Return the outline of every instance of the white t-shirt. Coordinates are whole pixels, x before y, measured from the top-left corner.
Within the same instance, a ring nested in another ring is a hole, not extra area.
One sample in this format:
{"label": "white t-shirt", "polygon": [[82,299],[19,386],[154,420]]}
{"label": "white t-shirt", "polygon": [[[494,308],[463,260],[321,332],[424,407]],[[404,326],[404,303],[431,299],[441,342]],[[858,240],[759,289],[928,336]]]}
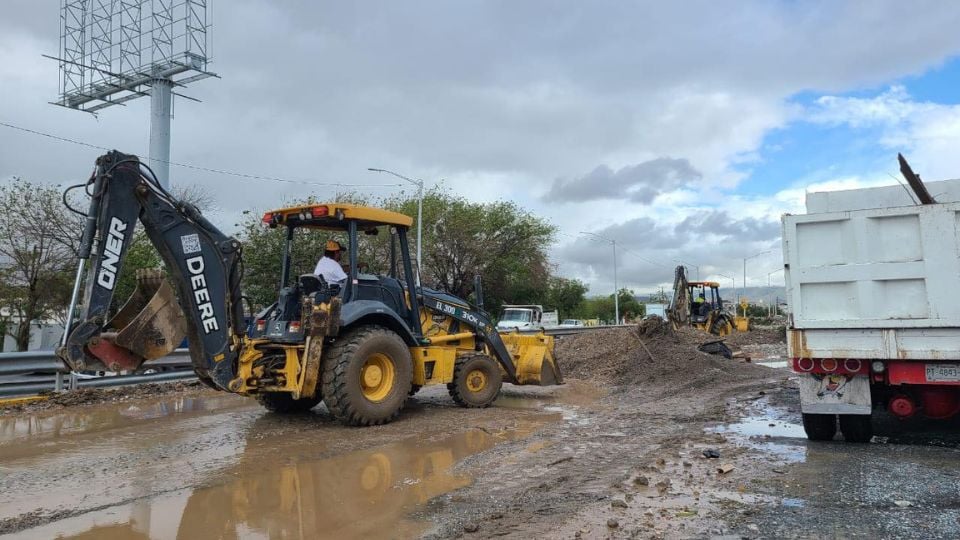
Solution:
{"label": "white t-shirt", "polygon": [[322,276],[328,284],[342,284],[348,277],[343,270],[338,262],[325,256],[319,259],[313,274]]}

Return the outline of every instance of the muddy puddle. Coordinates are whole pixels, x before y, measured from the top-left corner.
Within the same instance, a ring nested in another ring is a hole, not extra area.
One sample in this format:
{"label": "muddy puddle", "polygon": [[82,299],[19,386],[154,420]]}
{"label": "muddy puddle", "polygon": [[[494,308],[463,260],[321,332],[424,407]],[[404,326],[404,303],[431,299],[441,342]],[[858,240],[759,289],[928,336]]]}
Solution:
{"label": "muddy puddle", "polygon": [[723,435],[736,444],[769,453],[786,462],[797,462],[805,460],[807,447],[805,431],[799,421],[782,409],[771,405],[767,399],[759,399],[746,409],[746,415],[737,422],[713,426],[708,431]]}
{"label": "muddy puddle", "polygon": [[[286,418],[264,413],[255,403],[232,396],[188,398],[105,405],[72,411],[0,419],[0,456],[12,467],[5,469],[0,462],[0,479],[6,471],[28,480],[31,468],[81,464],[76,450],[112,454],[155,454],[163,460],[118,477],[114,488],[96,485],[89,501],[103,500],[103,506],[89,503],[83,489],[61,488],[62,498],[48,484],[34,496],[7,498],[0,508],[6,516],[28,515],[33,508],[59,508],[62,514],[39,520],[40,525],[1,538],[51,539],[336,538],[382,538],[415,537],[428,532],[433,525],[421,513],[428,502],[474,483],[470,466],[457,467],[466,459],[506,442],[525,440],[547,423],[576,420],[579,399],[595,399],[588,389],[569,390],[569,401],[559,393],[518,392],[504,397],[489,413],[502,420],[455,424],[465,411],[453,407],[411,412],[410,417],[426,415],[415,424],[401,421],[384,427],[360,429],[339,427],[321,407],[313,414]],[[504,459],[523,459],[523,455],[545,451],[548,444],[536,438],[515,446]],[[182,445],[176,437],[205,437],[211,443]],[[360,447],[367,433],[377,442],[361,450],[349,450],[353,440]],[[92,481],[110,468],[105,461],[103,473],[79,473]],[[175,454],[180,448],[201,449],[199,453]],[[523,409],[513,419],[504,409]],[[70,511],[87,505],[89,511]]]}
{"label": "muddy puddle", "polygon": [[518,422],[516,426],[498,431],[476,429],[428,440],[417,438],[373,449],[318,460],[303,459],[283,464],[242,461],[221,475],[234,480],[218,486],[181,490],[151,498],[92,512],[19,533],[16,537],[43,539],[120,538],[180,539],[222,537],[252,538],[389,538],[417,536],[427,531],[431,523],[417,519],[415,512],[426,503],[439,496],[469,485],[474,480],[471,476],[457,470],[456,465],[467,457],[489,449],[499,443],[523,439],[545,423],[560,418],[549,417],[538,421]]}
{"label": "muddy puddle", "polygon": [[230,409],[251,408],[257,404],[236,396],[223,394],[214,396],[200,396],[144,400],[120,404],[106,404],[82,408],[0,417],[0,447],[45,439],[54,439],[75,434],[129,427],[133,424],[172,417]]}

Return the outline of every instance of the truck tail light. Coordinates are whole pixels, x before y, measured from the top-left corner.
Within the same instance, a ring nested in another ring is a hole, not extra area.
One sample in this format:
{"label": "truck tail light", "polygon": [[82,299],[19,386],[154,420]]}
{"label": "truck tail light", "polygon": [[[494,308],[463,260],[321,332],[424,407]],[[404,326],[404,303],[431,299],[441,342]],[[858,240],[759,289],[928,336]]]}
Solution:
{"label": "truck tail light", "polygon": [[256,321],[256,330],[257,332],[261,332],[265,331],[266,326],[266,322],[264,319],[260,319]]}
{"label": "truck tail light", "polygon": [[821,359],[813,358],[793,358],[793,371],[797,373],[834,374],[847,375],[868,375],[868,366],[862,359],[845,359],[825,358]]}
{"label": "truck tail light", "polygon": [[871,367],[872,371],[876,373],[881,373],[885,371],[885,365],[882,361],[878,360],[876,360],[872,362]]}
{"label": "truck tail light", "polygon": [[847,359],[843,361],[843,366],[846,371],[853,373],[857,373],[861,371],[863,364],[861,360],[857,359]]}
{"label": "truck tail light", "polygon": [[311,209],[311,213],[313,218],[324,217],[329,215],[329,208],[326,206],[318,206]]}
{"label": "truck tail light", "polygon": [[299,321],[294,321],[289,323],[288,330],[291,333],[299,333],[301,330],[301,322]]}

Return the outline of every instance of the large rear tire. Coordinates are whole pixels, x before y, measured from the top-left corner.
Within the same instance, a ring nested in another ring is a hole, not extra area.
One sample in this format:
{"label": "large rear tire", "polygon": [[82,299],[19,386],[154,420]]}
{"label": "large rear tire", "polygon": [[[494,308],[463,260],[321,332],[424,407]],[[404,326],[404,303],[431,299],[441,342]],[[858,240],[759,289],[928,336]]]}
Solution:
{"label": "large rear tire", "polygon": [[472,354],[458,358],[455,364],[453,381],[447,385],[450,395],[459,406],[470,408],[483,408],[488,407],[498,398],[502,385],[502,374],[496,361],[484,354]]}
{"label": "large rear tire", "polygon": [[809,440],[818,441],[832,441],[836,433],[837,424],[836,415],[822,414],[807,414],[802,414],[803,426]]}
{"label": "large rear tire", "polygon": [[869,443],[873,437],[872,420],[871,415],[839,415],[839,422],[840,429],[845,441],[856,443]]}
{"label": "large rear tire", "polygon": [[324,400],[331,413],[342,423],[353,426],[366,426],[383,424],[391,421],[398,416],[412,387],[412,361],[407,344],[395,333],[380,326],[364,326],[350,331],[338,339],[327,349],[322,362],[322,379]]}
{"label": "large rear tire", "polygon": [[719,314],[714,320],[709,330],[710,333],[721,337],[731,334],[733,330],[733,326],[732,322],[728,316],[724,314]]}
{"label": "large rear tire", "polygon": [[258,395],[257,400],[264,408],[271,412],[281,414],[287,414],[302,413],[308,411],[320,403],[322,398],[319,394],[311,398],[292,399],[292,394],[285,392],[267,392]]}

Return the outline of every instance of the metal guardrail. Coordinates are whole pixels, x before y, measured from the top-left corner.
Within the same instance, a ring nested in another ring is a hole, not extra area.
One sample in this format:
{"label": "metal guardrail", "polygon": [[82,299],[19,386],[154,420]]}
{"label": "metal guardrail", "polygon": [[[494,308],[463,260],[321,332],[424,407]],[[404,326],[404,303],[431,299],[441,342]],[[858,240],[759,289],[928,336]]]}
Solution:
{"label": "metal guardrail", "polygon": [[[36,351],[5,353],[0,353],[0,397],[34,395],[41,392],[67,390],[79,388],[120,386],[195,379],[194,370],[162,371],[169,368],[191,368],[189,349],[178,349],[164,358],[148,361],[143,364],[143,369],[157,369],[154,373],[92,377],[88,378],[75,374],[51,351]],[[599,326],[557,327],[543,329],[544,334],[559,337],[586,332],[627,327],[631,325],[597,325]],[[520,333],[538,333],[541,329],[520,331]],[[23,377],[29,374],[38,374],[35,376]]]}
{"label": "metal guardrail", "polygon": [[[178,349],[166,357],[145,362],[142,369],[147,370],[153,368],[156,372],[128,375],[109,375],[98,377],[86,377],[74,373],[51,351],[31,351],[0,354],[0,397],[32,395],[46,391],[55,391],[89,387],[109,387],[194,379],[196,376],[192,369],[175,371],[162,371],[166,369],[189,368],[191,364],[188,349]],[[29,374],[37,374],[34,376],[23,376]]]}
{"label": "metal guardrail", "polygon": [[[578,333],[612,329],[633,327],[635,325],[597,325],[595,326],[579,326],[559,327],[547,328],[543,330],[545,334],[558,337],[561,336],[576,334]],[[532,333],[536,333],[536,331],[532,331]]]}

